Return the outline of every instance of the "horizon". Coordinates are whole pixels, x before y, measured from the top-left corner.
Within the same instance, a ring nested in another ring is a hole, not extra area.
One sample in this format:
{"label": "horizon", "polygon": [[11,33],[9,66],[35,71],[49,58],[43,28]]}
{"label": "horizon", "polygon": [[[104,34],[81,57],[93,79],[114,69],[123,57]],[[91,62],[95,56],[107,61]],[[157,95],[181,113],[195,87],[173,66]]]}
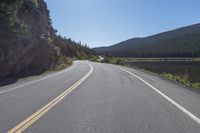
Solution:
{"label": "horizon", "polygon": [[[153,36],[168,32],[175,30],[176,30],[187,27],[196,25],[199,26],[200,26],[200,23],[196,23],[194,24],[188,25],[180,27],[179,27],[165,31],[164,31],[150,35],[141,37],[134,37],[120,41],[120,42],[110,45],[106,46],[99,46],[102,47],[107,47],[115,45],[129,40],[139,38],[139,39]],[[98,47],[93,47],[96,48],[100,48]]]}
{"label": "horizon", "polygon": [[92,0],[87,0],[83,2],[79,0],[69,0],[52,1],[46,0],[49,9],[52,21],[54,28],[58,30],[58,34],[71,38],[76,41],[80,41],[87,44],[92,48],[96,47],[109,46],[113,45],[126,40],[134,38],[140,38],[150,36],[164,32],[196,24],[200,22],[199,16],[194,14],[200,11],[198,7],[200,1],[195,0],[187,1],[176,0],[175,2],[171,0],[166,2],[167,1],[149,0],[151,1],[139,0],[132,1],[130,0],[124,0],[126,1],[118,0],[117,2],[113,0],[108,1]]}

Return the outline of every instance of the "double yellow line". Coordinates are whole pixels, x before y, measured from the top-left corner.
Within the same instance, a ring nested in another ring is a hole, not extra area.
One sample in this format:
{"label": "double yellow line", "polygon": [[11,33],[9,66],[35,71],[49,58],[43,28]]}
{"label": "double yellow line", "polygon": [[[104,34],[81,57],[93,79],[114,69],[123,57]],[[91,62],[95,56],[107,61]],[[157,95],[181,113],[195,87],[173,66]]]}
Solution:
{"label": "double yellow line", "polygon": [[50,102],[37,111],[33,114],[27,118],[19,124],[9,131],[7,132],[10,133],[20,133],[22,132],[30,126],[40,118],[46,113],[53,107],[63,99],[71,92],[75,89],[84,81],[90,76],[93,71],[93,68],[91,64],[89,64],[90,68],[89,72],[83,77],[73,85],[65,91]]}

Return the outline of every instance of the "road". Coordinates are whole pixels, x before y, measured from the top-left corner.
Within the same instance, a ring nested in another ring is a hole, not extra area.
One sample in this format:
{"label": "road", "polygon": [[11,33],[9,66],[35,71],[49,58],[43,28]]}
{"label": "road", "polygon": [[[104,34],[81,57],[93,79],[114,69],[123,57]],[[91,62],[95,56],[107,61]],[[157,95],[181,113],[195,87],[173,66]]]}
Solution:
{"label": "road", "polygon": [[200,95],[199,91],[191,90],[179,85],[163,79],[154,75],[148,74],[137,70],[115,65],[99,63],[95,63],[86,61],[77,61],[69,68],[52,74],[37,76],[20,80],[16,83],[2,87],[0,87],[0,133],[10,132],[41,133],[200,133]]}
{"label": "road", "polygon": [[104,57],[100,56],[98,56],[100,57],[96,60],[100,62],[104,60]]}

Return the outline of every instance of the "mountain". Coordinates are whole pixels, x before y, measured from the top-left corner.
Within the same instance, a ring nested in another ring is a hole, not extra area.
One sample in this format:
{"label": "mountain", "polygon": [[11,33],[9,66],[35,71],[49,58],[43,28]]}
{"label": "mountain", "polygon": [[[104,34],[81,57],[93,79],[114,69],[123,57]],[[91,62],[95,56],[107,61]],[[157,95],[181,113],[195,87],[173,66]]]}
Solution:
{"label": "mountain", "polygon": [[170,31],[165,32],[147,37],[141,38],[135,38],[124,41],[114,45],[108,47],[104,47],[94,48],[95,51],[100,54],[112,55],[113,56],[134,57],[200,57],[200,24],[197,24],[193,25],[177,29]]}
{"label": "mountain", "polygon": [[85,45],[84,46],[80,43],[76,43],[76,42],[57,35],[56,33],[57,31],[53,28],[47,5],[43,0],[1,0],[0,3],[0,72],[0,80],[9,77],[18,77],[24,75],[28,75],[37,74],[43,72],[48,69],[60,64],[60,60],[64,57],[73,57],[81,58],[82,56],[87,57],[95,53]]}

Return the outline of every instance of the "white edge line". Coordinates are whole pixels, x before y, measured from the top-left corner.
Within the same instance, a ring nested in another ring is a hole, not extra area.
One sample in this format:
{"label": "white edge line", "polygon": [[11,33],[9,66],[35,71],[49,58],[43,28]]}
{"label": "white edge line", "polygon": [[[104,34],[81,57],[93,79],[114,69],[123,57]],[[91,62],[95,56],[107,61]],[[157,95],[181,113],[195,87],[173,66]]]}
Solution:
{"label": "white edge line", "polygon": [[160,91],[150,84],[141,78],[134,74],[124,69],[119,67],[122,71],[126,72],[138,79],[147,85],[155,91],[162,96],[171,103],[175,106],[180,110],[183,112],[192,119],[199,124],[200,124],[200,119],[196,116],[180,105],[169,97]]}
{"label": "white edge line", "polygon": [[66,72],[76,67],[77,65],[77,63],[73,63],[75,64],[69,68],[62,70],[59,72],[49,75],[39,79],[37,79],[33,81],[31,81],[21,85],[8,89],[1,91],[0,90],[0,94],[1,94],[12,91],[19,88],[26,86],[31,84],[36,83],[43,80],[48,79],[52,77],[56,76],[64,72]]}

